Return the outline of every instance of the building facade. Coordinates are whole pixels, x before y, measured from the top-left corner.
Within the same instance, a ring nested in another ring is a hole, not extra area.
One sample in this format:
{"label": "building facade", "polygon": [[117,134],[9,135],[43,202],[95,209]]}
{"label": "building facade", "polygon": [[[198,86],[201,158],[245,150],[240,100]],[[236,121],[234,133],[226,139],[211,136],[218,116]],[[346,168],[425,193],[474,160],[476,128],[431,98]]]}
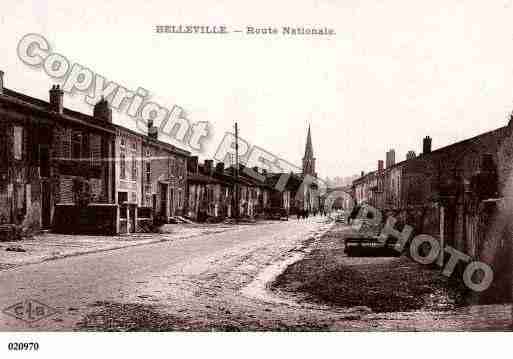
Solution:
{"label": "building facade", "polygon": [[36,231],[41,228],[63,233],[85,233],[112,234],[139,231],[139,221],[152,221],[157,215],[164,223],[174,216],[184,215],[187,174],[187,159],[191,153],[157,139],[157,130],[145,134],[132,131],[112,122],[112,112],[107,101],[103,99],[94,106],[93,115],[88,115],[65,108],[63,102],[63,92],[57,84],[50,89],[48,102],[28,96],[4,87],[4,74],[0,71],[0,128],[5,135],[0,140],[0,225],[21,225]]}
{"label": "building facade", "polygon": [[188,170],[187,193],[187,216],[193,220],[204,221],[220,221],[226,218],[255,219],[268,217],[270,211],[285,208],[288,214],[290,206],[290,190],[279,191],[273,187],[273,179],[277,176],[267,174],[267,172],[258,168],[252,168],[254,174],[261,177],[255,177],[245,169],[244,165],[240,165],[238,174],[233,166],[225,168],[223,162],[219,162],[214,166],[213,160],[205,160],[203,164],[198,164],[197,156],[192,156],[189,161]]}
{"label": "building facade", "polygon": [[[35,230],[52,228],[54,224],[59,228],[80,225],[91,230],[93,226],[85,217],[76,212],[74,221],[68,215],[79,207],[93,207],[97,205],[112,203],[114,197],[113,164],[105,159],[112,157],[113,145],[115,131],[109,109],[96,107],[94,116],[85,115],[63,107],[63,93],[59,86],[53,86],[49,92],[49,102],[43,101],[3,87],[3,73],[0,73],[0,110],[2,137],[0,144],[2,157],[0,173],[0,222],[6,224],[20,224]],[[107,216],[111,215],[112,208],[101,211]]]}
{"label": "building facade", "polygon": [[147,134],[142,134],[125,128],[121,126],[116,126],[115,151],[115,168],[116,186],[115,201],[120,207],[119,232],[123,233],[139,231],[142,225],[158,216],[160,222],[167,223],[175,216],[184,216],[187,178],[187,159],[191,153],[158,140],[156,131],[149,130]]}

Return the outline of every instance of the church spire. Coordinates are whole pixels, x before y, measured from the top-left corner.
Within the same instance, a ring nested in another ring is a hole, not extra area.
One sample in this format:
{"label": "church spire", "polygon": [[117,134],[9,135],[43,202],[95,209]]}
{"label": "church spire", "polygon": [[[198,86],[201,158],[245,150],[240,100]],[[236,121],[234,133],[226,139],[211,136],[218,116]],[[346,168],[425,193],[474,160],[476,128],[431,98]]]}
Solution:
{"label": "church spire", "polygon": [[312,144],[311,135],[310,124],[308,128],[306,147],[305,148],[305,153],[304,158],[313,158],[313,148]]}
{"label": "church spire", "polygon": [[307,139],[305,149],[305,154],[303,158],[303,175],[310,175],[315,177],[316,176],[315,167],[315,159],[313,153],[313,147],[311,137],[311,133],[310,126],[309,124],[307,135]]}

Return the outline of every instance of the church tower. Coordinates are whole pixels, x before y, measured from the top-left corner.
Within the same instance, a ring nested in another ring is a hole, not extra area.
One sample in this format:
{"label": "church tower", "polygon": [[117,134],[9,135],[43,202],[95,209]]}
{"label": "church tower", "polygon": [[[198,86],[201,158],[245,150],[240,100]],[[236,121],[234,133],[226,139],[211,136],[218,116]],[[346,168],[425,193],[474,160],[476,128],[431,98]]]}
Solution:
{"label": "church tower", "polygon": [[303,159],[303,165],[302,174],[305,175],[309,175],[315,177],[317,177],[317,173],[315,171],[315,158],[313,152],[313,148],[312,144],[311,135],[310,124],[308,128],[306,147],[305,148],[305,153]]}

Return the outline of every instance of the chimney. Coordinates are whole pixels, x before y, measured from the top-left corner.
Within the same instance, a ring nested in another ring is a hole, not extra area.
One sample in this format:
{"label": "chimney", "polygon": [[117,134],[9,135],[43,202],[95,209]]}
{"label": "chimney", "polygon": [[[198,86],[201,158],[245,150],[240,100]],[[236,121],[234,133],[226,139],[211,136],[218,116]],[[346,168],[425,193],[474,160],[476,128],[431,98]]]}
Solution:
{"label": "chimney", "polygon": [[224,173],[224,162],[219,162],[216,164],[216,168],[215,168],[217,173]]}
{"label": "chimney", "polygon": [[53,85],[49,92],[50,102],[50,106],[51,110],[61,114],[63,113],[63,92],[59,85]]}
{"label": "chimney", "polygon": [[110,107],[109,106],[108,101],[104,98],[102,97],[100,101],[94,106],[93,116],[98,119],[107,122],[112,123],[112,111]]}
{"label": "chimney", "polygon": [[154,139],[158,139],[158,128],[155,126],[153,126],[153,122],[154,121],[150,120],[148,122],[148,136]]}
{"label": "chimney", "polygon": [[258,174],[260,174],[259,167],[258,166],[254,166],[253,169],[254,172]]}
{"label": "chimney", "polygon": [[423,154],[426,154],[431,153],[432,140],[431,137],[427,136],[423,139]]}
{"label": "chimney", "polygon": [[204,160],[204,171],[206,175],[212,175],[213,171],[213,160]]}
{"label": "chimney", "polygon": [[195,174],[198,172],[198,156],[190,156],[187,161],[188,169],[189,172]]}
{"label": "chimney", "polygon": [[361,171],[361,177],[365,176],[364,175],[364,171]]}
{"label": "chimney", "polygon": [[386,153],[386,168],[388,168],[394,165],[395,163],[395,151],[396,150],[392,149],[387,152]]}
{"label": "chimney", "polygon": [[1,69],[0,71],[0,94],[3,94],[4,84],[4,73]]}
{"label": "chimney", "polygon": [[411,150],[407,152],[406,156],[406,160],[410,160],[416,158],[416,155],[414,151]]}
{"label": "chimney", "polygon": [[382,172],[384,168],[384,161],[382,160],[378,160],[378,172]]}
{"label": "chimney", "polygon": [[263,176],[267,176],[267,171],[264,167],[264,169],[262,169],[262,174]]}

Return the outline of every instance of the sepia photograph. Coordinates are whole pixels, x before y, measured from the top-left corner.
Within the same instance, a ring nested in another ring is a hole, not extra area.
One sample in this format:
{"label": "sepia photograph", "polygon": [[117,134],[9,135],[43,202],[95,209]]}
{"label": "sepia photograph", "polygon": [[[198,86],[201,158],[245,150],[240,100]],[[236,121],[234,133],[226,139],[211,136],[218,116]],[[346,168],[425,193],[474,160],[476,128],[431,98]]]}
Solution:
{"label": "sepia photograph", "polygon": [[320,0],[295,1],[175,0],[122,1],[6,0],[0,10],[0,333],[2,358],[23,352],[45,357],[173,356],[235,358],[335,356],[340,355],[401,357],[447,355],[483,358],[491,347],[505,347],[513,324],[513,0],[490,1]]}

